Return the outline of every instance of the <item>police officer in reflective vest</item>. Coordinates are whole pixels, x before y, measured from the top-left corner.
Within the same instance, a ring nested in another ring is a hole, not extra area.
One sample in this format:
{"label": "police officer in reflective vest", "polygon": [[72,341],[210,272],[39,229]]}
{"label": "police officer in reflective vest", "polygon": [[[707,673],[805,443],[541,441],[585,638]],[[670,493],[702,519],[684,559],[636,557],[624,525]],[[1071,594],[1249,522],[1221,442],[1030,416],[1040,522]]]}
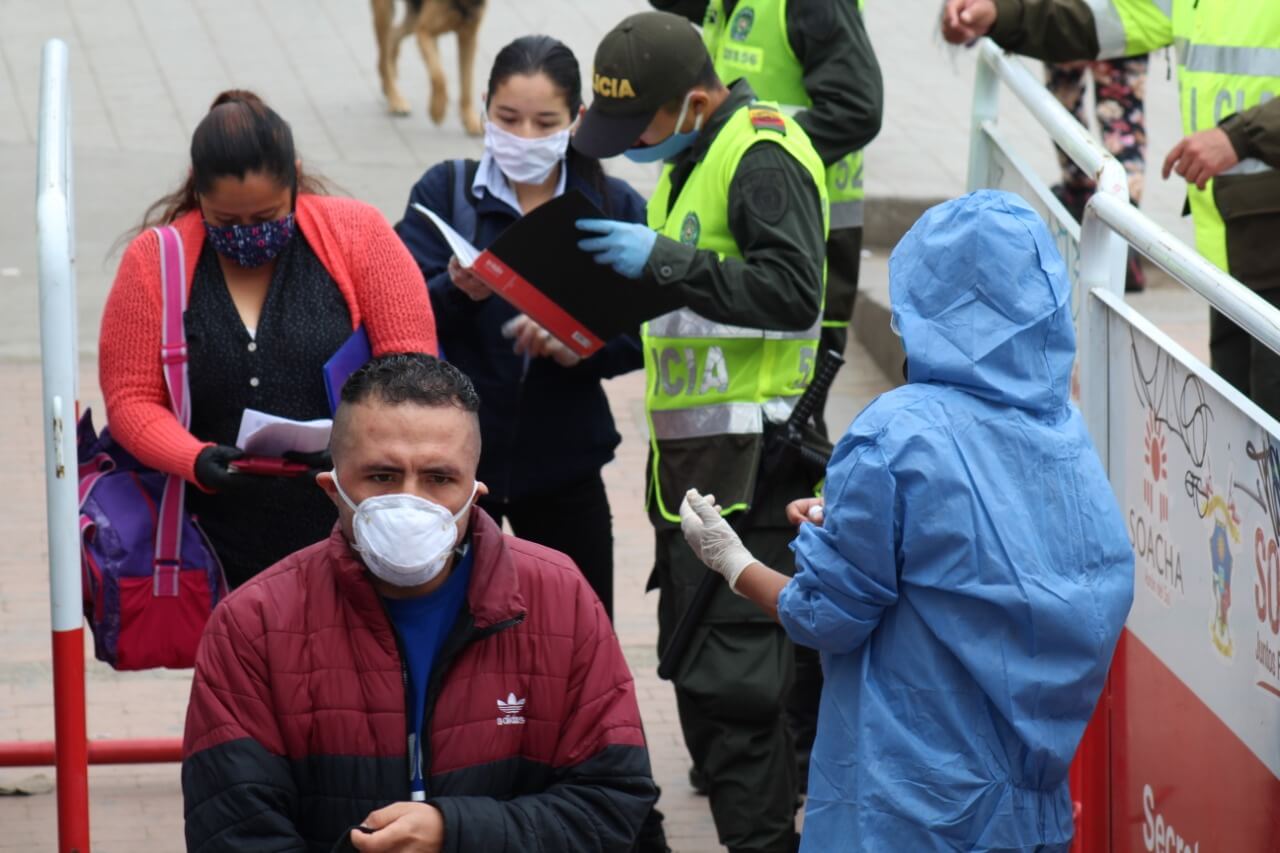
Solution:
{"label": "police officer in reflective vest", "polygon": [[[760,98],[775,101],[805,130],[826,168],[826,184],[830,205],[830,231],[827,244],[827,289],[819,351],[844,352],[856,297],[863,232],[863,150],[880,130],[884,91],[879,66],[862,21],[862,0],[855,4],[846,0],[649,0],[656,8],[680,14],[702,25],[702,35],[719,77],[727,82],[745,79]],[[808,777],[809,754],[815,737],[822,684],[821,666],[816,651],[797,649],[797,678],[788,711],[797,746],[798,777],[803,790]],[[824,401],[818,406],[817,427],[825,433]]]}
{"label": "police officer in reflective vest", "polygon": [[[646,408],[651,434],[647,507],[657,532],[654,582],[660,588],[659,645],[663,649],[705,571],[682,537],[678,514],[681,498],[691,486],[714,494],[728,517],[740,514],[758,500],[742,536],[788,568],[791,564],[784,498],[789,487],[813,489],[814,483],[783,483],[769,495],[753,494],[767,427],[782,421],[812,378],[820,333],[827,220],[824,166],[802,129],[775,105],[758,101],[746,80],[724,87],[696,30],[683,18],[658,11],[630,16],[604,37],[595,55],[594,100],[572,142],[584,154],[602,158],[624,153],[637,162],[666,162],[648,209],[649,228],[610,220],[582,220],[583,247],[624,275],[669,289],[679,309],[650,321],[642,330],[647,375]],[[794,650],[778,626],[723,585],[717,592],[674,679],[682,730],[693,761],[705,774],[719,840],[733,851],[792,851],[797,780],[793,744],[783,711],[794,668]]]}
{"label": "police officer in reflective vest", "polygon": [[[1164,178],[1174,171],[1187,180],[1188,206],[1194,220],[1196,249],[1274,305],[1280,305],[1280,253],[1275,246],[1280,230],[1280,93],[1280,4],[1271,0],[948,0],[943,16],[943,35],[950,41],[962,44],[987,33],[1005,49],[1053,62],[1134,55],[1173,45],[1176,56],[1184,138],[1171,150],[1164,163]],[[1211,367],[1272,415],[1280,418],[1280,358],[1217,311],[1210,311]]]}
{"label": "police officer in reflective vest", "polygon": [[[728,83],[744,78],[760,98],[776,102],[805,130],[826,168],[826,185],[830,203],[830,232],[827,245],[827,290],[820,350],[844,351],[857,290],[863,231],[863,148],[877,135],[882,121],[883,91],[880,69],[861,17],[863,1],[835,0],[649,0],[655,8],[683,15],[702,26],[702,35],[720,79]],[[819,405],[818,427],[827,428]]]}

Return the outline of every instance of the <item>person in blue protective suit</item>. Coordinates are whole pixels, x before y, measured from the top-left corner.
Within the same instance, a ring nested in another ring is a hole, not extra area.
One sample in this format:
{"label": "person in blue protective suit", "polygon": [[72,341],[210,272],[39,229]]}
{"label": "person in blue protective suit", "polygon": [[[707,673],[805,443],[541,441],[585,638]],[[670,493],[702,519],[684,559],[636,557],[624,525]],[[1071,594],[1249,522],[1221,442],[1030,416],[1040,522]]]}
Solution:
{"label": "person in blue protective suit", "polygon": [[881,396],[856,418],[829,463],[825,499],[794,502],[788,516],[802,525],[794,544],[797,572],[791,579],[756,562],[718,512],[713,498],[690,490],[681,508],[683,530],[695,552],[736,591],[775,615],[794,642],[820,650],[826,679],[811,766],[802,847],[806,851],[1065,851],[1074,833],[1068,767],[1096,703],[1133,594],[1133,556],[1117,504],[1078,410],[1068,399],[1075,346],[1066,269],[1043,222],[1021,198],[986,190],[931,208],[891,255],[891,308],[907,354],[909,384]]}

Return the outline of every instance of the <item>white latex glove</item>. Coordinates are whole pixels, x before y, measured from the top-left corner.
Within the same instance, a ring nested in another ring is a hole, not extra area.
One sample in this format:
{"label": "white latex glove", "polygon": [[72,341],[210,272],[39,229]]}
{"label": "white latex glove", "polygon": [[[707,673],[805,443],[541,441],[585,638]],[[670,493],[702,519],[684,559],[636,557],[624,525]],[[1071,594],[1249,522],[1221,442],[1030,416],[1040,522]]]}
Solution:
{"label": "white latex glove", "polygon": [[717,510],[712,496],[704,497],[692,488],[686,494],[680,508],[681,526],[683,534],[697,557],[709,568],[723,576],[732,590],[736,591],[736,581],[746,567],[757,561],[745,547],[737,534]]}

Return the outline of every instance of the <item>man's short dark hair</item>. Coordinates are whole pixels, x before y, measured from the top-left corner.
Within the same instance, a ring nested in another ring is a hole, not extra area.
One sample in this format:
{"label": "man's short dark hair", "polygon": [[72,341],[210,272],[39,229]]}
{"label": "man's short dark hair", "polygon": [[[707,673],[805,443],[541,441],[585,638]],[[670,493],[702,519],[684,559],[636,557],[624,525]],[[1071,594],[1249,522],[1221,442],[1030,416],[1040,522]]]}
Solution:
{"label": "man's short dark hair", "polygon": [[[709,91],[717,91],[725,86],[715,69],[713,60],[709,57],[697,78],[689,88],[703,88]],[[688,92],[684,92],[674,99],[663,105],[662,110],[671,113],[679,113]]]}
{"label": "man's short dark hair", "polygon": [[478,413],[481,401],[470,379],[456,367],[431,355],[420,353],[394,353],[375,357],[353,373],[344,384],[341,393],[341,403],[356,404],[371,400],[393,405],[410,402],[433,407],[454,406],[471,413]]}

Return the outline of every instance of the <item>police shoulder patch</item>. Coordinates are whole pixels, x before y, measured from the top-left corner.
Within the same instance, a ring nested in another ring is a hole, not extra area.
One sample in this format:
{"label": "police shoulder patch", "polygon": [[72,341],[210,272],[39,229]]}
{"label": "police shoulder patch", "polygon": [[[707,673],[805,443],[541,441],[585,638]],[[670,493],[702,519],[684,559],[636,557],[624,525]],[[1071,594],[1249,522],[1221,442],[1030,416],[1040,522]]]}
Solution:
{"label": "police shoulder patch", "polygon": [[785,122],[780,111],[770,106],[757,104],[749,107],[748,116],[751,124],[757,131],[764,130],[776,132],[785,136],[787,131]]}

